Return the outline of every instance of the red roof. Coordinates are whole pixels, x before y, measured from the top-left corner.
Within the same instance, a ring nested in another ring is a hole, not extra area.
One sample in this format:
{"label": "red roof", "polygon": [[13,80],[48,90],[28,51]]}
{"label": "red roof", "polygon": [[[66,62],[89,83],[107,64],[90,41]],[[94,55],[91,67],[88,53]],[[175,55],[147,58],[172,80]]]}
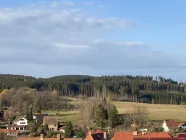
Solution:
{"label": "red roof", "polygon": [[180,133],[176,136],[180,139],[186,139],[186,133]]}
{"label": "red roof", "polygon": [[40,138],[17,138],[17,140],[40,140]]}
{"label": "red roof", "polygon": [[95,131],[94,130],[94,134],[99,133],[104,133],[104,131],[99,129]]}
{"label": "red roof", "polygon": [[172,138],[172,137],[169,133],[165,132],[161,132],[157,133],[150,133],[142,135],[138,135],[134,137],[136,138]]}
{"label": "red roof", "polygon": [[11,133],[9,132],[14,133],[12,132],[16,133],[20,133],[19,132],[18,130],[14,130],[4,129],[0,129],[0,132],[5,133]]}
{"label": "red roof", "polygon": [[99,129],[95,130],[91,130],[84,133],[87,135],[93,134],[104,133],[104,131]]}
{"label": "red roof", "polygon": [[62,140],[82,140],[82,138],[65,138]]}
{"label": "red roof", "polygon": [[166,120],[165,122],[167,126],[171,128],[172,127],[176,128],[182,125],[183,124],[185,123],[183,122],[178,122],[174,120]]}
{"label": "red roof", "polygon": [[103,140],[104,138],[104,134],[102,133],[95,133],[90,135],[89,135],[83,140]]}
{"label": "red roof", "polygon": [[89,135],[83,140],[94,140],[92,136],[90,135]]}
{"label": "red roof", "polygon": [[133,140],[133,133],[131,132],[115,132],[113,139],[114,140]]}

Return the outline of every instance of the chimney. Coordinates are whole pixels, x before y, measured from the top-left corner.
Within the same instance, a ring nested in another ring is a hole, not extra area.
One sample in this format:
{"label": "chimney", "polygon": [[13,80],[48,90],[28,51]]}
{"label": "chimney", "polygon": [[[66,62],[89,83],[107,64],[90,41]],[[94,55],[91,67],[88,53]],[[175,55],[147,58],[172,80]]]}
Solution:
{"label": "chimney", "polygon": [[104,140],[107,140],[107,132],[102,133],[104,134]]}
{"label": "chimney", "polygon": [[133,131],[133,136],[137,136],[137,131]]}
{"label": "chimney", "polygon": [[88,133],[88,135],[91,135],[92,133],[91,129]]}
{"label": "chimney", "polygon": [[57,140],[61,140],[61,134],[57,134]]}
{"label": "chimney", "polygon": [[44,140],[44,134],[40,134],[40,140]]}

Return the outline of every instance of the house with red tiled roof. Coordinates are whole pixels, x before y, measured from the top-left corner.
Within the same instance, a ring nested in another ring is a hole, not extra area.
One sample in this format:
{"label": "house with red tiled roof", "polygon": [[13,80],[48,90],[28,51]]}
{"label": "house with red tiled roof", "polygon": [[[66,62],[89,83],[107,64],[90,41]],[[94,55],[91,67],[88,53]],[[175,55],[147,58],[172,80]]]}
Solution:
{"label": "house with red tiled roof", "polygon": [[172,137],[169,133],[165,132],[157,132],[159,133],[152,132],[154,133],[150,133],[142,135],[137,135],[133,137],[137,139],[140,138],[172,138]]}
{"label": "house with red tiled roof", "polygon": [[134,139],[132,140],[186,140],[186,133],[182,134],[178,134],[177,137],[172,137],[171,134],[169,138],[168,135],[162,133],[157,135],[155,133],[148,136],[144,137],[134,137]]}
{"label": "house with red tiled roof", "polygon": [[115,132],[114,136],[112,140],[133,140],[133,132]]}
{"label": "house with red tiled roof", "polygon": [[107,133],[102,130],[94,130],[96,131],[92,130],[90,132],[89,130],[87,137],[83,140],[107,140],[108,138]]}
{"label": "house with red tiled roof", "polygon": [[0,129],[0,133],[4,133],[9,136],[17,136],[19,132],[18,130],[14,130],[4,129]]}
{"label": "house with red tiled roof", "polygon": [[113,139],[111,140],[141,140],[145,139],[143,140],[156,139],[162,139],[160,138],[167,139],[171,139],[173,138],[170,134],[166,132],[154,133],[150,133],[142,135],[136,135],[136,133],[132,132],[116,132],[114,135]]}
{"label": "house with red tiled roof", "polygon": [[84,140],[81,138],[64,138],[61,140]]}
{"label": "house with red tiled roof", "polygon": [[61,134],[57,134],[57,138],[45,138],[43,134],[42,135],[41,133],[40,138],[28,138],[18,137],[17,140],[82,140],[82,138],[63,138],[62,139]]}
{"label": "house with red tiled roof", "polygon": [[180,122],[173,120],[165,120],[162,125],[163,128],[165,132],[169,132],[171,129],[175,129],[179,128],[183,125],[186,125],[186,123],[182,122]]}
{"label": "house with red tiled roof", "polygon": [[93,132],[95,133],[104,133],[104,131],[99,129],[98,129]]}

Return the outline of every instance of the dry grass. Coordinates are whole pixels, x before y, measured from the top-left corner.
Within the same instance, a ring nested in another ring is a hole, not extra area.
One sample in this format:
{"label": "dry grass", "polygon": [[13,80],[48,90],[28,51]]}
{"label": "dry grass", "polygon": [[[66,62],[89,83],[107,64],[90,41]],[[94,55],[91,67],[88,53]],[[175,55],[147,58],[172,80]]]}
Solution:
{"label": "dry grass", "polygon": [[[183,105],[176,105],[158,104],[148,104],[138,103],[139,107],[140,106],[146,107],[149,113],[149,119],[152,120],[159,120],[172,119],[180,121],[186,121],[186,107],[185,109]],[[51,115],[56,115],[56,113],[58,113],[57,118],[58,116],[59,121],[64,122],[72,121],[72,123],[77,124],[78,120],[78,111],[45,111],[45,113],[47,113]],[[115,102],[111,102],[117,107],[118,111],[120,114],[124,113],[128,113],[132,111],[132,104],[135,104],[131,102],[119,102],[113,101]],[[67,102],[71,104],[80,105],[84,100],[83,100],[79,98],[71,98],[68,97],[68,99],[70,99],[70,102]]]}
{"label": "dry grass", "polygon": [[71,121],[73,124],[77,124],[78,120],[78,111],[59,111],[55,110],[57,111],[44,111],[41,113],[46,113],[50,115],[54,115],[57,116],[59,122],[67,122]]}
{"label": "dry grass", "polygon": [[[152,120],[157,120],[172,119],[180,121],[186,121],[186,110],[183,105],[175,105],[159,104],[148,104],[138,103],[139,107],[140,106],[146,107],[149,113],[149,119]],[[127,102],[113,102],[113,104],[115,104],[119,112],[120,113],[124,113],[131,112],[132,110],[132,104],[134,104],[135,103]]]}

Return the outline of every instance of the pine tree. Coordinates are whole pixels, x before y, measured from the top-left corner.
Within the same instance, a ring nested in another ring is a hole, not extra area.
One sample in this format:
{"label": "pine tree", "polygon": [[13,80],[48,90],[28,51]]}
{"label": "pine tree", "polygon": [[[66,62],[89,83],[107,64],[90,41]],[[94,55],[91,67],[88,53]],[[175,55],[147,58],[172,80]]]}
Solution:
{"label": "pine tree", "polygon": [[85,136],[85,134],[81,128],[80,128],[76,130],[75,133],[76,137],[79,138],[84,138]]}
{"label": "pine tree", "polygon": [[42,106],[41,105],[40,99],[36,98],[35,97],[34,104],[33,108],[34,106],[33,110],[37,113],[41,113]]}
{"label": "pine tree", "polygon": [[28,110],[27,108],[26,114],[26,118],[28,121],[32,121],[33,119],[32,106],[30,106]]}
{"label": "pine tree", "polygon": [[115,106],[114,105],[112,106],[108,109],[108,114],[109,124],[112,128],[117,125],[118,121],[118,112]]}
{"label": "pine tree", "polygon": [[44,124],[43,126],[43,130],[45,131],[45,134],[49,129],[47,124]]}
{"label": "pine tree", "polygon": [[97,126],[103,128],[104,128],[106,124],[106,120],[107,112],[104,108],[102,104],[99,104],[97,108],[95,120]]}
{"label": "pine tree", "polygon": [[29,115],[29,120],[32,121],[33,120],[33,116],[32,107],[31,105]]}
{"label": "pine tree", "polygon": [[70,121],[65,129],[65,133],[64,137],[67,138],[71,138],[73,135],[73,127],[71,121]]}
{"label": "pine tree", "polygon": [[38,126],[35,121],[31,121],[33,122],[30,122],[28,126],[29,126],[29,129],[31,133],[33,133],[37,131],[38,127]]}

